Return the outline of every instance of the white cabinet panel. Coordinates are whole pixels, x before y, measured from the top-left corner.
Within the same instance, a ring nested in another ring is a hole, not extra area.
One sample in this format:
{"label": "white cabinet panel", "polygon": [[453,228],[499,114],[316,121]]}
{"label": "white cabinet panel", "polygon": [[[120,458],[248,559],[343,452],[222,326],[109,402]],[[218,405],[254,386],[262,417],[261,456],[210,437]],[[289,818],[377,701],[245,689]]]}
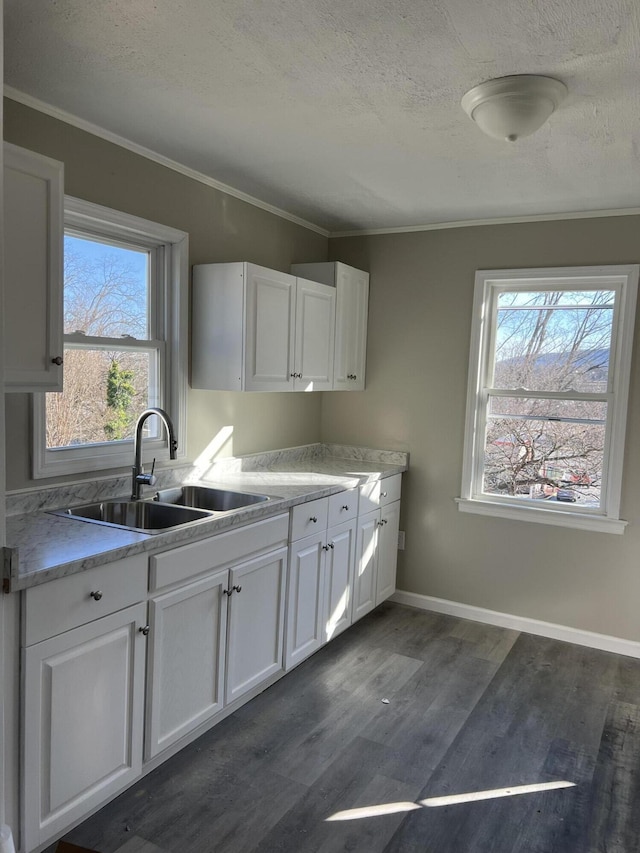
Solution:
{"label": "white cabinet panel", "polygon": [[385,600],[395,592],[396,586],[396,575],[398,546],[398,537],[400,513],[400,502],[396,501],[383,507],[380,512],[380,522],[378,548],[378,565],[376,585],[376,606]]}
{"label": "white cabinet panel", "polygon": [[145,640],[138,628],[145,626],[146,604],[140,604],[28,647],[23,651],[24,681],[24,713],[23,798],[25,847],[30,850],[51,838],[110,796],[134,781],[141,771]]}
{"label": "white cabinet panel", "polygon": [[378,551],[378,540],[380,520],[380,512],[377,510],[362,516],[358,519],[354,589],[353,621],[357,620],[373,609],[376,605],[376,594]]}
{"label": "white cabinet panel", "polygon": [[227,704],[237,699],[272,675],[283,669],[284,584],[287,561],[287,548],[282,548],[265,556],[240,565],[231,570],[228,623],[226,688],[225,697]]}
{"label": "white cabinet panel", "polygon": [[227,613],[227,600],[225,592],[229,573],[225,570],[152,599],[150,603],[149,670],[147,689],[147,726],[145,748],[145,758],[151,758],[197,726],[215,716],[223,707],[224,671]]}
{"label": "white cabinet panel", "polygon": [[4,266],[5,292],[4,317],[5,389],[9,391],[62,391],[63,321],[62,270],[63,244],[63,164],[5,142],[4,149]]}
{"label": "white cabinet panel", "polygon": [[332,390],[333,384],[335,316],[336,292],[334,288],[297,278],[296,295],[295,367],[296,376],[294,386],[295,390],[317,391]]}
{"label": "white cabinet panel", "polygon": [[352,621],[353,591],[355,563],[356,521],[354,519],[329,529],[327,535],[327,542],[329,549],[326,553],[326,563],[323,610],[323,642],[329,641],[351,625]]}
{"label": "white cabinet panel", "polygon": [[247,296],[245,372],[244,391],[291,391],[294,359],[296,279],[290,275],[247,264]]}
{"label": "white cabinet panel", "polygon": [[369,274],[340,262],[293,264],[290,271],[295,275],[335,287],[336,291],[336,311],[333,390],[363,390],[365,386],[366,355],[369,287]]}
{"label": "white cabinet panel", "polygon": [[285,665],[287,669],[295,665],[318,649],[323,643],[323,610],[326,539],[326,532],[323,528],[319,533],[301,540],[291,546],[289,566],[289,582],[287,600],[287,620]]}

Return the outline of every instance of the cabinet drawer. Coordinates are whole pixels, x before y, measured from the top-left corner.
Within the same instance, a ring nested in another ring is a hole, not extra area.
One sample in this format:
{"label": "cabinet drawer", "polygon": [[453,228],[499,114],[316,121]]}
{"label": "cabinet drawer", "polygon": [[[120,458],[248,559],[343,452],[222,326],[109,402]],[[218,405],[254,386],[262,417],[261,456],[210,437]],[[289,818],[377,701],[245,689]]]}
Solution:
{"label": "cabinet drawer", "polygon": [[288,512],[280,515],[257,522],[184,546],[153,556],[150,562],[150,590],[154,591],[174,583],[181,582],[204,572],[233,564],[287,544],[289,517]]}
{"label": "cabinet drawer", "polygon": [[328,527],[332,527],[345,521],[355,518],[358,513],[358,489],[354,488],[328,497],[329,504],[328,515]]}
{"label": "cabinet drawer", "polygon": [[145,599],[147,590],[147,554],[138,554],[121,560],[26,590],[24,594],[24,645],[28,646],[122,609]]}
{"label": "cabinet drawer", "polygon": [[360,486],[359,509],[359,514],[362,515],[383,506],[396,501],[400,499],[401,489],[401,474],[397,474],[386,478],[368,483]]}
{"label": "cabinet drawer", "polygon": [[318,531],[325,530],[327,526],[329,502],[328,498],[322,498],[295,506],[292,511],[291,532],[291,541],[295,541],[304,537],[309,536]]}

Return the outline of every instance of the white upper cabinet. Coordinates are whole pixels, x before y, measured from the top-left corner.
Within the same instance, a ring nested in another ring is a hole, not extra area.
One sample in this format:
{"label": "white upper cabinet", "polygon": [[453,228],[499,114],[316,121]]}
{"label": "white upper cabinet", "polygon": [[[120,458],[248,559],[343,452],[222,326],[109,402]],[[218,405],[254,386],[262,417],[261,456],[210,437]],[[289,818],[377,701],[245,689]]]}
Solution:
{"label": "white upper cabinet", "polygon": [[4,258],[5,293],[4,314],[5,369],[4,382],[6,391],[62,391],[63,324],[62,269],[63,247],[63,164],[5,142],[4,147]]}
{"label": "white upper cabinet", "polygon": [[369,274],[340,262],[328,262],[292,265],[291,273],[334,287],[336,291],[336,313],[334,359],[333,390],[363,390],[365,386],[365,375],[369,284]]}
{"label": "white upper cabinet", "polygon": [[192,332],[192,387],[201,389],[259,391],[330,390],[333,382],[333,363],[336,292],[333,288],[249,263],[239,263],[198,265],[193,268]]}

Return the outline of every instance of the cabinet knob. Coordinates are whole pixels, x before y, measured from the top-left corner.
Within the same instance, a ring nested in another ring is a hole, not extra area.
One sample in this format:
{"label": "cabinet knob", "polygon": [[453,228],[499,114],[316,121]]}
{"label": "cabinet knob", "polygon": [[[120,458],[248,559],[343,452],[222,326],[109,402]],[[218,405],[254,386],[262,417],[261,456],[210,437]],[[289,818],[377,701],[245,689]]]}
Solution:
{"label": "cabinet knob", "polygon": [[240,593],[242,589],[242,586],[240,585],[235,585],[232,587],[232,591],[236,591],[236,592]]}
{"label": "cabinet knob", "polygon": [[231,596],[233,591],[233,589],[223,589],[223,594],[229,596]]}
{"label": "cabinet knob", "polygon": [[381,492],[381,497],[385,498],[389,494],[385,491]]}
{"label": "cabinet knob", "polygon": [[329,549],[329,545],[323,545],[322,548],[322,550],[328,551]]}
{"label": "cabinet knob", "polygon": [[150,628],[149,624],[139,628],[138,631],[144,636],[148,636],[150,632]]}
{"label": "cabinet knob", "polygon": [[355,374],[347,374],[347,378],[351,380],[355,380],[357,379],[357,375]]}
{"label": "cabinet knob", "polygon": [[294,372],[289,375],[293,378],[302,378],[302,373],[298,373]]}
{"label": "cabinet knob", "polygon": [[340,508],[343,508],[341,509],[347,511],[349,510],[349,506],[348,505],[344,505]]}
{"label": "cabinet knob", "polygon": [[309,520],[310,522],[317,523],[318,520],[316,516],[311,516]]}
{"label": "cabinet knob", "polygon": [[91,591],[90,593],[90,597],[94,599],[95,601],[99,601],[102,599],[103,595],[102,591],[96,590],[98,591]]}
{"label": "cabinet knob", "polygon": [[60,355],[51,359],[51,362],[56,365],[59,366],[63,364],[63,359]]}
{"label": "cabinet knob", "polygon": [[381,525],[386,525],[388,522],[388,520],[386,519],[382,519],[381,521]]}

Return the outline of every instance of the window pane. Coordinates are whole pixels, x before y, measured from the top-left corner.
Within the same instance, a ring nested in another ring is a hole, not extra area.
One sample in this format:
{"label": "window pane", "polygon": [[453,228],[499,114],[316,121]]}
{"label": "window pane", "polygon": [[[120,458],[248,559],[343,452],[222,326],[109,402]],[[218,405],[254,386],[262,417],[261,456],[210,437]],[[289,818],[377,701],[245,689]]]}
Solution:
{"label": "window pane", "polygon": [[483,491],[490,495],[515,496],[537,500],[556,501],[599,507],[602,479],[605,427],[600,424],[581,424],[527,419],[514,417],[492,417],[487,424],[485,447]]}
{"label": "window pane", "polygon": [[524,416],[543,419],[550,418],[575,419],[597,421],[604,423],[607,415],[607,404],[603,402],[572,400],[561,400],[533,399],[522,397],[498,397],[490,396],[489,401],[489,416]]}
{"label": "window pane", "polygon": [[64,334],[72,334],[79,331],[91,336],[116,337],[127,335],[140,339],[149,339],[149,253],[143,250],[135,250],[66,234],[64,244]]}
{"label": "window pane", "polygon": [[137,417],[149,405],[155,405],[156,401],[149,399],[150,376],[155,372],[156,351],[109,351],[101,349],[83,349],[67,348],[64,357],[64,393],[47,393],[46,398],[46,448],[56,448],[100,443],[132,438]]}
{"label": "window pane", "polygon": [[604,393],[607,389],[615,291],[543,291],[530,293],[514,292],[502,292],[498,298],[493,387],[501,389],[523,388],[528,390],[569,392],[574,391]]}

